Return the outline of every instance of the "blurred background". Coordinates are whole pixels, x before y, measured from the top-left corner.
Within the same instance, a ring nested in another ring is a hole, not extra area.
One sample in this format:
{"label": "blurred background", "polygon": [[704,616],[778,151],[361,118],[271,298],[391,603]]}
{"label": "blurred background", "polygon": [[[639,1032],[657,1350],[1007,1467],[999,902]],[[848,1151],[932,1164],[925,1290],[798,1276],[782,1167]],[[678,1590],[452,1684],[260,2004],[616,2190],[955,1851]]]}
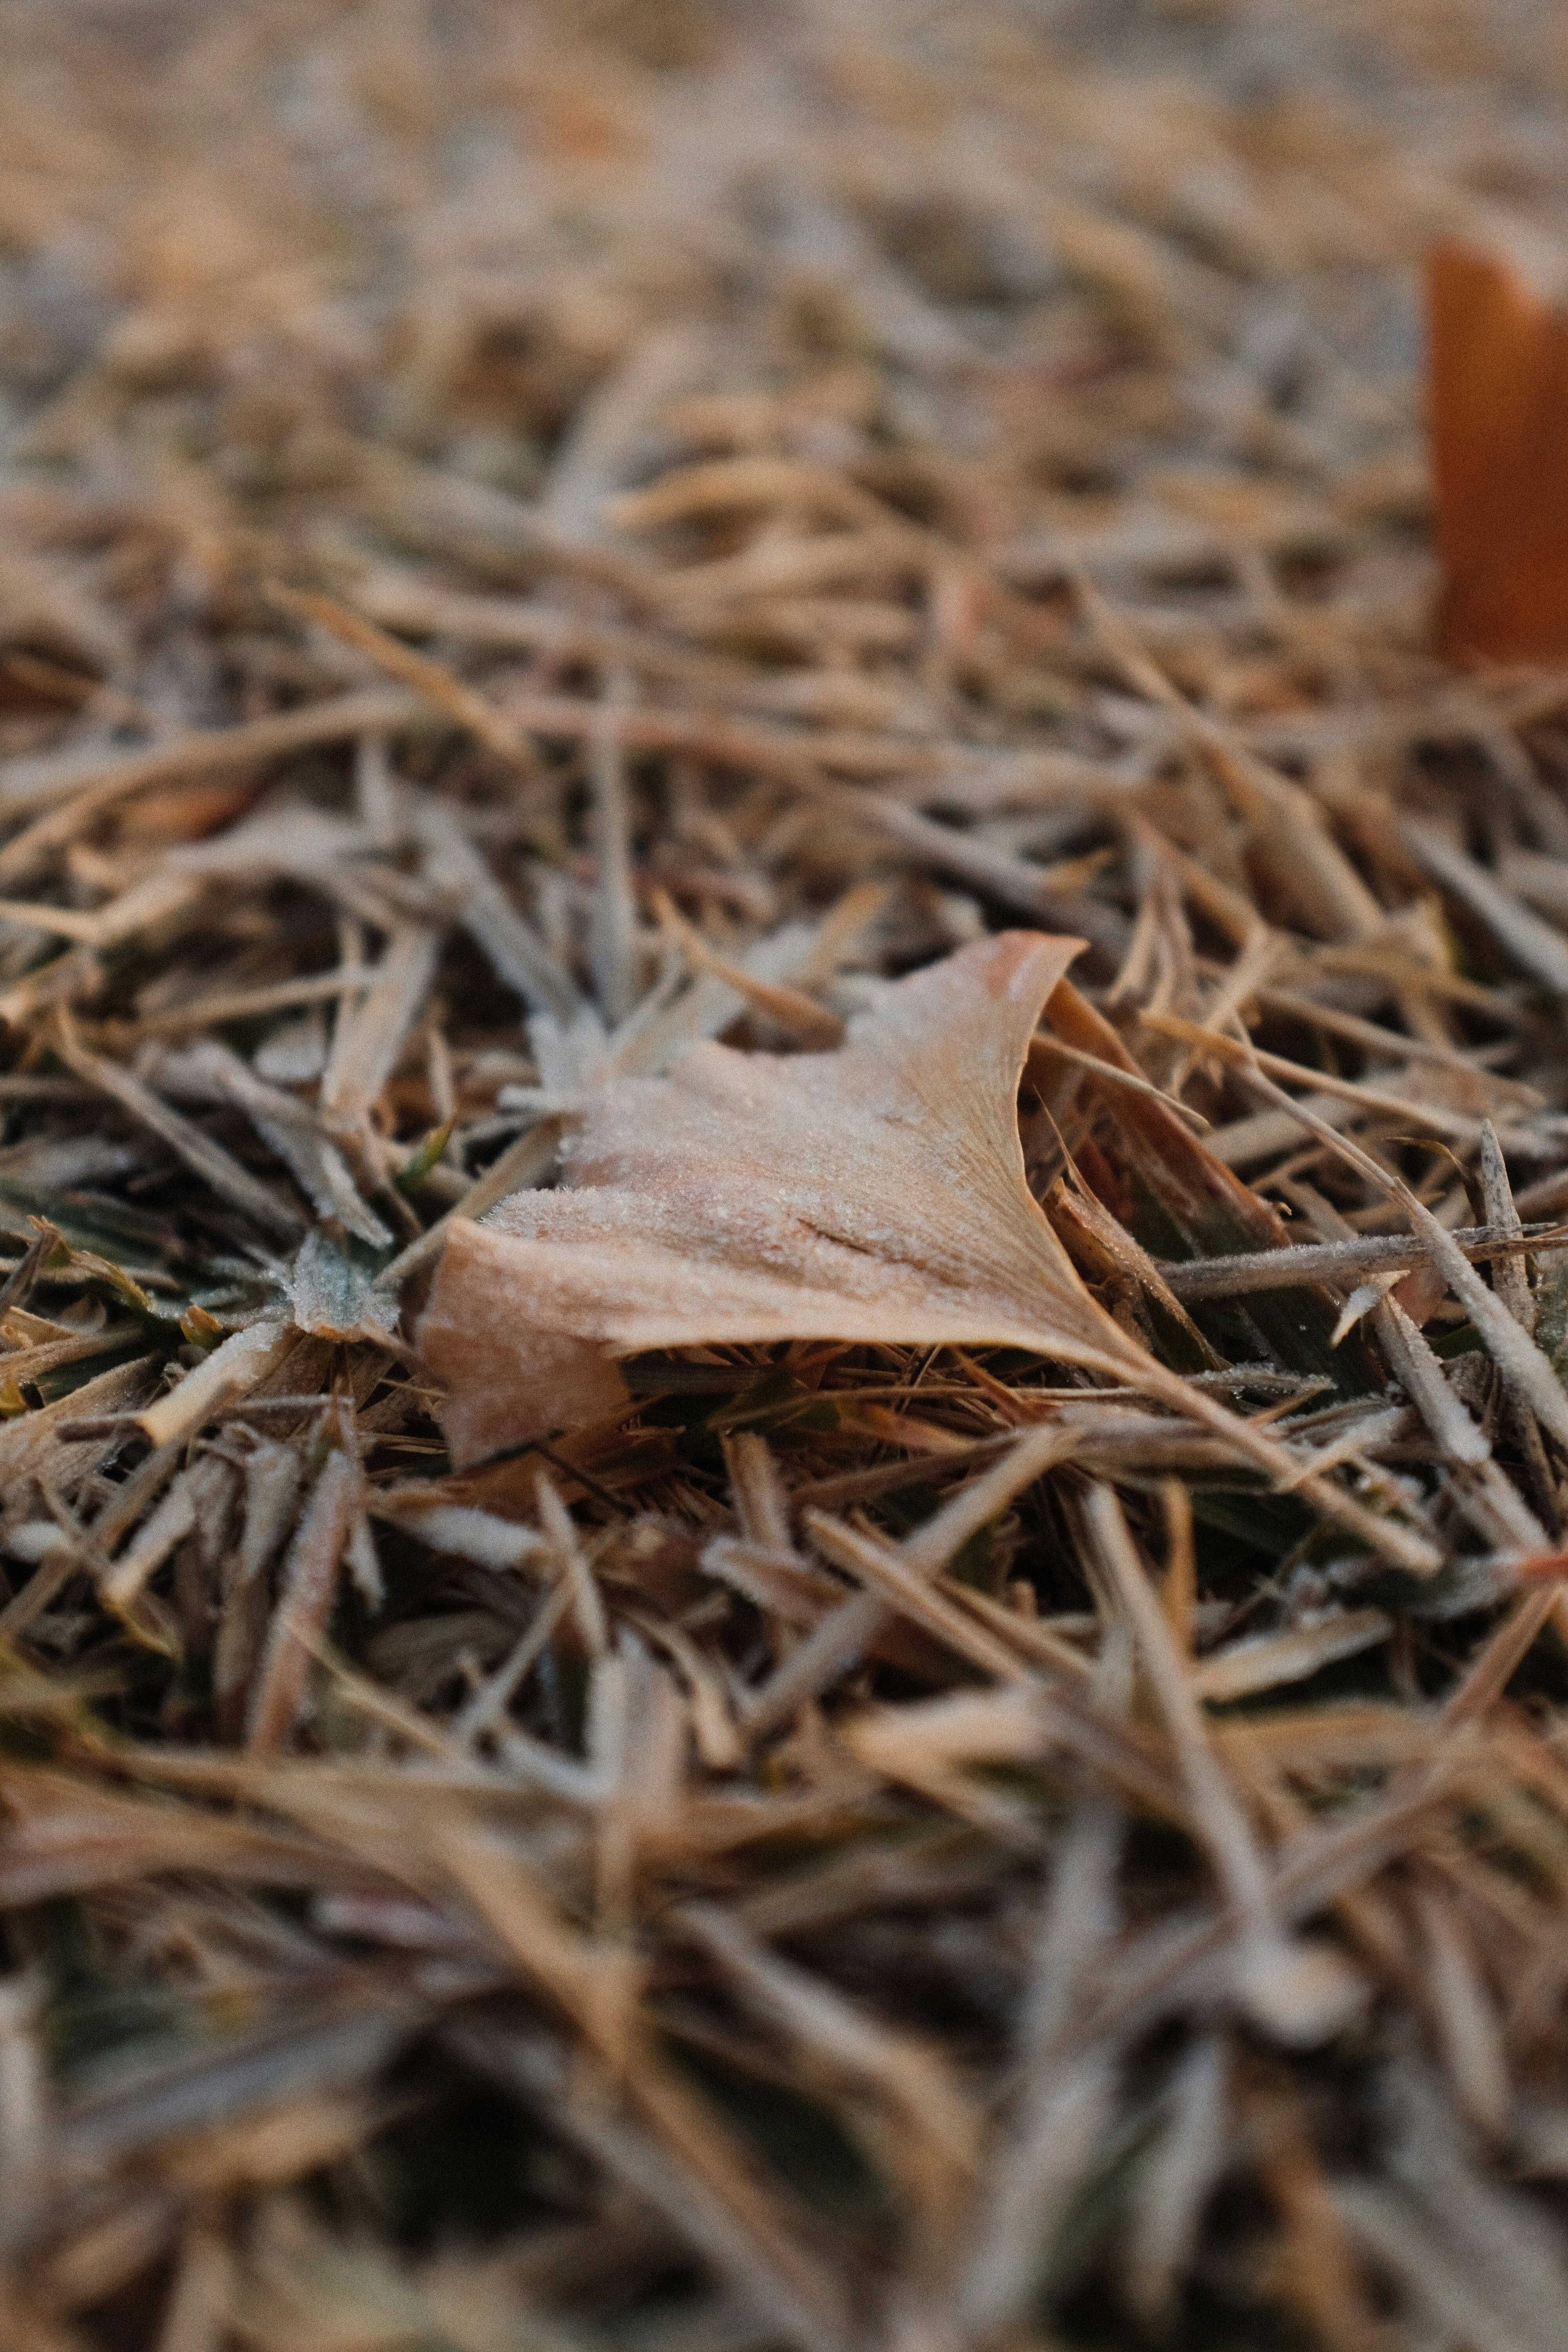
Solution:
{"label": "blurred background", "polygon": [[[1554,257],[1568,194],[1568,19],[1548,0],[1427,0],[936,6],[899,0],[605,0],[563,7],[466,0],[252,0],[230,5],[15,0],[0,10],[0,417],[12,533],[42,553],[87,526],[59,498],[135,498],[145,563],[178,566],[184,616],[218,592],[247,531],[321,535],[321,499],[344,486],[346,441],[371,442],[589,530],[605,487],[653,469],[671,402],[811,382],[784,437],[837,461],[872,456],[969,538],[1026,565],[1029,532],[1091,531],[1134,492],[1146,533],[1256,489],[1327,499],[1335,516],[1421,520],[1415,261],[1436,230],[1469,226]],[[168,607],[139,639],[133,599],[83,597],[47,564],[11,573],[0,631],[153,698]],[[177,702],[187,719],[197,685],[187,638]],[[1390,611],[1420,580],[1389,572]]]}

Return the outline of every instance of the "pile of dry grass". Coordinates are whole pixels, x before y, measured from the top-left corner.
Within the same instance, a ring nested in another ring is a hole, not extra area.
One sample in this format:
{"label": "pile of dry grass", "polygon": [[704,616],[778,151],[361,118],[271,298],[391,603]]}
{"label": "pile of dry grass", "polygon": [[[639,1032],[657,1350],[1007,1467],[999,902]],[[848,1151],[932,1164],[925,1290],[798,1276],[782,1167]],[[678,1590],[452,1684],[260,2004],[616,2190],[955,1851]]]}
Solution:
{"label": "pile of dry grass", "polygon": [[[1115,8],[618,0],[605,5],[6,1],[0,112],[0,1468],[1,2347],[362,2352],[961,2352],[1059,2345],[1550,2352],[1568,2310],[1568,1612],[1561,1598],[1568,1452],[1568,680],[1446,672],[1432,657],[1413,264],[1439,230],[1555,240],[1568,224],[1561,16],[1447,0]],[[658,1073],[692,1039],[819,1049],[900,975],[1019,923],[1088,940],[1019,1100],[1030,1182],[1084,1282],[1207,1414],[1015,1348],[703,1344],[632,1359],[615,1410],[454,1470],[416,1324],[451,1223],[552,1178],[577,1109],[616,1075]]]}

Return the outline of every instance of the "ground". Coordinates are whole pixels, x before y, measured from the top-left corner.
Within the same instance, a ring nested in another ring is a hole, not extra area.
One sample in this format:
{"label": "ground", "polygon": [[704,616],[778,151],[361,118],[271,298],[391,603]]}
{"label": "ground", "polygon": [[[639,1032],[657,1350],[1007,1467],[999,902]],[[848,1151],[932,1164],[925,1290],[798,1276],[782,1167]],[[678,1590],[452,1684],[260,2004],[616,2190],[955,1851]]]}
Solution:
{"label": "ground", "polygon": [[0,2352],[1554,2352],[1568,2330],[1568,1617],[1560,1595],[1568,1503],[1568,672],[1442,659],[1424,406],[1422,268],[1458,236],[1555,287],[1568,247],[1568,30],[1546,0],[914,5],[914,0],[0,2]]}

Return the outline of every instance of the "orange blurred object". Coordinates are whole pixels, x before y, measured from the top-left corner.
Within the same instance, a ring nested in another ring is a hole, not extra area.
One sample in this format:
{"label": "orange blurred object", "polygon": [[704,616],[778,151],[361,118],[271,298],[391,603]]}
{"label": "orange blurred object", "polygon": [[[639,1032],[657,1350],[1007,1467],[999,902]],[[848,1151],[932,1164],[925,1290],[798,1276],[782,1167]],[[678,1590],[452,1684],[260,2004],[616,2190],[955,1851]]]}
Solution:
{"label": "orange blurred object", "polygon": [[1435,626],[1438,651],[1455,662],[1558,662],[1568,658],[1568,316],[1547,302],[1503,258],[1463,243],[1447,240],[1432,249],[1427,265],[1428,400],[1442,585]]}

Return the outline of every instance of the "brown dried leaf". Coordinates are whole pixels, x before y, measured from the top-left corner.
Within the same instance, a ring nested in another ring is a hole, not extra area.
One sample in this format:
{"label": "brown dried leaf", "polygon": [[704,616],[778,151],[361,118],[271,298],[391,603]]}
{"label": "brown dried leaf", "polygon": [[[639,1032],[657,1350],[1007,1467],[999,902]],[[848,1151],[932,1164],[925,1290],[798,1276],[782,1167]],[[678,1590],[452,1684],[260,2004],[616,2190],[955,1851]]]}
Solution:
{"label": "brown dried leaf", "polygon": [[1430,1572],[1439,1557],[1427,1540],[1301,1468],[1284,1447],[1157,1362],[1092,1299],[1026,1184],[1016,1093],[1036,1022],[1079,942],[1016,930],[973,945],[893,986],[834,1053],[784,1058],[699,1043],[662,1078],[615,1077],[599,1091],[573,1150],[565,1190],[511,1194],[484,1224],[457,1218],[418,1336],[430,1365],[449,1388],[443,1425],[458,1465],[625,1402],[614,1354],[693,1344],[819,1339],[900,1345],[1005,1345],[1102,1372],[1222,1433],[1233,1450],[1415,1572]]}
{"label": "brown dried leaf", "polygon": [[457,1220],[419,1335],[424,1353],[450,1390],[445,1426],[459,1462],[605,1409],[625,1392],[609,1352],[691,1344],[816,1338],[900,1344],[1009,1344],[1140,1381],[1156,1369],[1092,1301],[1027,1188],[1015,1108],[1019,1075],[1042,1006],[1080,943],[1019,930],[973,946],[895,985],[836,1052],[789,1057],[742,1054],[706,1041],[684,1054],[667,1078],[616,1078],[599,1093],[573,1150],[566,1190],[513,1194],[483,1224]]}

